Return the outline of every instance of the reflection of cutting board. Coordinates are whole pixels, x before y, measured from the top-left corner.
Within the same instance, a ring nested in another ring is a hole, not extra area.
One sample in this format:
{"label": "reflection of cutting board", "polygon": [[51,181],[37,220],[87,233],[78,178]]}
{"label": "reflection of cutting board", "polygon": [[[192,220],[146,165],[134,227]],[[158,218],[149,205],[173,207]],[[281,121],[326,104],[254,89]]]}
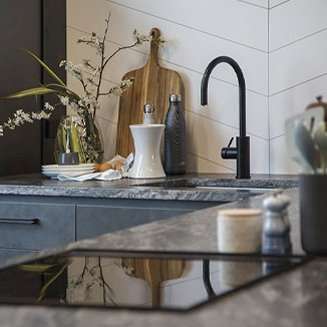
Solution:
{"label": "reflection of cutting board", "polygon": [[125,258],[127,259],[122,259],[122,267],[124,267],[127,274],[132,277],[142,279],[146,281],[151,288],[152,298],[152,306],[160,306],[161,301],[160,286],[162,282],[175,279],[181,278],[185,270],[186,263],[182,260],[144,259],[129,259]]}
{"label": "reflection of cutting board", "polygon": [[148,103],[155,106],[157,123],[163,123],[168,109],[170,94],[181,94],[184,100],[184,87],[183,82],[180,76],[177,72],[164,68],[159,65],[159,57],[158,59],[160,31],[155,28],[151,30],[152,38],[150,56],[146,65],[142,68],[129,72],[122,79],[134,79],[133,86],[124,93],[121,97],[120,102],[118,124],[116,153],[126,157],[130,153],[134,151],[133,143],[129,128],[130,124],[139,124],[143,122],[143,111],[144,105]]}

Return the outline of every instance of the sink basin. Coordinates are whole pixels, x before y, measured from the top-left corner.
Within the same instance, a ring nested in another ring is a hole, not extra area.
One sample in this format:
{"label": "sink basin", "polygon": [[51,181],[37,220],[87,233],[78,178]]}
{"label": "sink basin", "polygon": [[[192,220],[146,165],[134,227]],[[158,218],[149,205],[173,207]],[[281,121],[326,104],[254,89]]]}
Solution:
{"label": "sink basin", "polygon": [[276,188],[268,188],[242,187],[236,187],[210,186],[197,186],[194,188],[198,189],[202,189],[222,191],[229,191],[227,190],[234,191],[248,191],[260,193],[273,192],[280,189]]}
{"label": "sink basin", "polygon": [[207,190],[229,192],[244,192],[250,193],[259,194],[276,191],[287,187],[281,182],[279,183],[254,183],[260,186],[251,187],[251,182],[253,186],[253,181],[240,181],[229,179],[206,179],[196,178],[187,180],[186,179],[174,180],[170,180],[155,182],[141,184],[136,185],[142,187],[155,187],[173,189],[188,189]]}

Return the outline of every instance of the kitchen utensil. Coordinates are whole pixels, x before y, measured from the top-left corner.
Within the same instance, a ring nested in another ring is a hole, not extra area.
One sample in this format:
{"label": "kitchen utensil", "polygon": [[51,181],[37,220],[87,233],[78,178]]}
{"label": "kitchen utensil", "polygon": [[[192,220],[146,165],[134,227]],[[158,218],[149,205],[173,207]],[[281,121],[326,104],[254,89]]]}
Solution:
{"label": "kitchen utensil", "polygon": [[314,134],[314,140],[318,147],[318,149],[320,153],[321,163],[322,173],[325,174],[327,173],[327,126],[325,122],[320,122]]}
{"label": "kitchen utensil", "polygon": [[134,151],[133,142],[129,127],[130,125],[141,124],[143,121],[144,109],[144,105],[148,103],[152,104],[156,110],[156,122],[163,123],[169,104],[168,102],[170,94],[180,94],[184,98],[184,87],[183,82],[179,74],[175,71],[160,67],[158,55],[159,49],[160,30],[156,28],[151,30],[152,38],[150,55],[148,61],[144,67],[130,72],[125,75],[122,79],[134,79],[134,84],[120,97],[116,153],[125,157]]}
{"label": "kitchen utensil", "polygon": [[160,150],[161,141],[165,125],[161,124],[155,124],[149,125],[141,124],[139,125],[131,125],[130,128],[133,136],[135,147],[135,156],[133,164],[131,168],[128,173],[128,177],[133,178],[158,178],[165,177],[165,173],[162,166]]}
{"label": "kitchen utensil", "polygon": [[292,245],[290,241],[290,223],[288,217],[287,209],[290,204],[290,200],[287,196],[280,194],[275,194],[268,197],[263,201],[263,206],[265,210],[264,221],[263,233],[262,240],[262,253],[264,254],[271,255],[275,254],[280,255],[290,254],[292,250]]}
{"label": "kitchen utensil", "polygon": [[320,165],[320,158],[319,153],[311,135],[309,131],[301,121],[295,126],[294,133],[295,145],[296,145],[304,161],[313,172],[316,172]]}

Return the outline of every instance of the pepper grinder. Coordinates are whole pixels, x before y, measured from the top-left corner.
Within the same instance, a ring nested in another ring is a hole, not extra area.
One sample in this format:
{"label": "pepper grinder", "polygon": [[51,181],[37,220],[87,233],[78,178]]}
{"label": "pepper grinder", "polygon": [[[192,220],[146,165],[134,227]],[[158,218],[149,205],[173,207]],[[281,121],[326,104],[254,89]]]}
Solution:
{"label": "pepper grinder", "polygon": [[292,252],[292,247],[290,239],[290,225],[288,215],[288,207],[290,203],[290,199],[286,195],[280,194],[275,194],[269,197],[264,200],[263,205],[265,211],[264,220],[263,234],[262,239],[262,250],[263,254],[281,254],[279,255],[287,254]]}
{"label": "pepper grinder", "polygon": [[144,113],[143,124],[149,125],[154,124],[155,124],[156,119],[155,118],[155,111],[154,106],[150,104],[146,104],[144,107]]}

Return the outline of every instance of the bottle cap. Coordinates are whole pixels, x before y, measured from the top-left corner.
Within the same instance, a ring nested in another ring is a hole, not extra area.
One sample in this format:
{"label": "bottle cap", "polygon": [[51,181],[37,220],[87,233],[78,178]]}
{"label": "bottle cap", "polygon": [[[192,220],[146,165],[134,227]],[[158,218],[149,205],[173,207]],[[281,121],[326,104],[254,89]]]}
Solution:
{"label": "bottle cap", "polygon": [[148,114],[150,113],[154,113],[155,110],[153,105],[151,104],[145,104],[144,109],[144,113]]}
{"label": "bottle cap", "polygon": [[169,97],[169,101],[173,103],[180,102],[182,102],[182,96],[180,95],[175,94],[171,94]]}

